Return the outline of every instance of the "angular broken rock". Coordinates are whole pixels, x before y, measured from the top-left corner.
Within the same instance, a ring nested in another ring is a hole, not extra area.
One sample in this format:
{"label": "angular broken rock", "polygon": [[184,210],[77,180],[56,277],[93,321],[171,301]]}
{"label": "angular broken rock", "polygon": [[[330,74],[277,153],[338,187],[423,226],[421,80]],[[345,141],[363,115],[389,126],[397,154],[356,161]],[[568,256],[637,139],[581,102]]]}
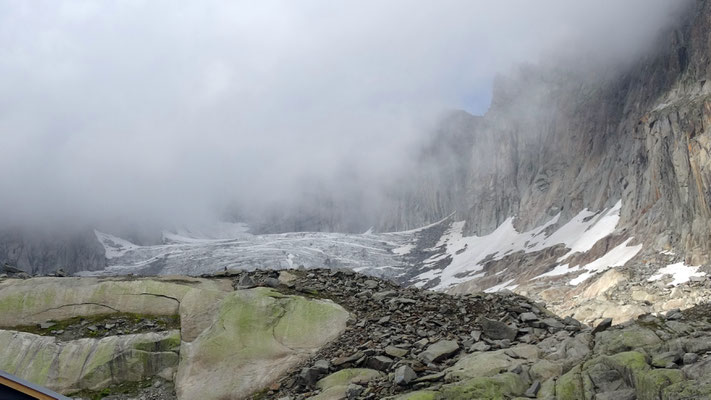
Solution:
{"label": "angular broken rock", "polygon": [[39,324],[39,327],[42,329],[48,329],[56,325],[55,323],[51,322],[43,322]]}
{"label": "angular broken rock", "polygon": [[313,386],[323,374],[323,372],[321,372],[316,368],[303,368],[300,373],[300,377],[304,384],[308,386]]}
{"label": "angular broken rock", "polygon": [[264,285],[268,287],[275,288],[279,287],[280,286],[280,282],[278,279],[274,278],[266,278],[264,281]]}
{"label": "angular broken rock", "polygon": [[339,366],[347,363],[351,363],[356,361],[364,357],[364,353],[359,351],[347,357],[340,357],[333,360],[332,363],[335,366]]}
{"label": "angular broken rock", "polygon": [[565,325],[556,319],[554,318],[545,318],[540,322],[544,325],[553,330],[560,330],[565,329]]}
{"label": "angular broken rock", "polygon": [[288,287],[292,287],[294,286],[294,282],[297,278],[296,276],[291,273],[287,271],[281,271],[279,274],[278,281],[283,285]]}
{"label": "angular broken rock", "polygon": [[243,274],[240,278],[240,279],[238,283],[238,289],[248,289],[256,287],[256,285],[250,276],[246,274]]}
{"label": "angular broken rock", "polygon": [[346,393],[346,399],[351,400],[357,399],[363,392],[366,389],[362,386],[357,384],[352,383],[347,386]]}
{"label": "angular broken rock", "polygon": [[433,382],[438,381],[444,378],[446,374],[446,372],[438,372],[440,373],[431,374],[423,376],[414,380],[414,383],[429,382]]}
{"label": "angular broken rock", "polygon": [[417,301],[407,298],[394,298],[389,301],[389,303],[392,305],[403,304],[413,304],[417,303]]}
{"label": "angular broken rock", "polygon": [[482,332],[478,330],[473,330],[470,335],[473,340],[477,342],[481,339]]}
{"label": "angular broken rock", "polygon": [[373,280],[366,280],[364,283],[365,286],[370,289],[374,289],[378,287],[379,285],[377,281]]}
{"label": "angular broken rock", "polygon": [[376,356],[368,359],[366,363],[367,367],[373,369],[382,371],[386,371],[393,365],[394,361],[388,357],[384,356]]}
{"label": "angular broken rock", "polygon": [[330,363],[326,360],[317,360],[312,367],[308,368],[303,368],[301,371],[300,376],[304,383],[309,386],[313,386],[319,378],[328,373],[330,367]]}
{"label": "angular broken rock", "polygon": [[491,339],[498,340],[508,339],[509,340],[514,340],[518,332],[518,329],[511,327],[506,324],[502,322],[482,317],[478,321],[482,329],[484,335]]}
{"label": "angular broken rock", "polygon": [[470,353],[471,352],[477,352],[477,351],[481,352],[490,350],[491,346],[486,343],[482,342],[477,342],[469,348]]}
{"label": "angular broken rock", "polygon": [[390,290],[388,291],[378,292],[372,295],[373,300],[377,301],[381,301],[389,297],[393,297],[397,295],[397,291]]}
{"label": "angular broken rock", "polygon": [[320,359],[322,360],[317,360],[314,364],[314,368],[325,374],[326,373],[328,372],[331,366],[331,364],[328,360]]}
{"label": "angular broken rock", "polygon": [[684,365],[688,365],[696,363],[699,359],[699,355],[695,353],[685,353],[683,356],[683,363]]}
{"label": "angular broken rock", "polygon": [[577,320],[570,316],[566,316],[563,322],[568,325],[580,328],[581,327],[581,323]]}
{"label": "angular broken rock", "polygon": [[602,332],[606,330],[611,327],[612,323],[612,318],[604,318],[592,331],[593,335],[597,333]]}
{"label": "angular broken rock", "polygon": [[398,385],[404,386],[408,384],[417,378],[417,375],[414,370],[410,367],[406,365],[402,365],[394,371],[393,382]]}
{"label": "angular broken rock", "polygon": [[525,312],[521,314],[520,313],[519,319],[524,322],[535,321],[539,319],[537,315],[531,312]]}
{"label": "angular broken rock", "polygon": [[418,355],[419,359],[427,364],[440,361],[449,357],[455,353],[459,350],[459,346],[457,342],[448,340],[442,340],[431,345],[423,352]]}
{"label": "angular broken rock", "polygon": [[424,338],[414,343],[413,344],[414,347],[418,349],[424,348],[429,342],[430,341],[426,338]]}
{"label": "angular broken rock", "polygon": [[665,316],[667,320],[677,320],[681,319],[683,315],[682,314],[680,310],[681,309],[673,309],[669,311],[668,311]]}
{"label": "angular broken rock", "polygon": [[677,364],[681,360],[683,355],[678,351],[671,351],[658,354],[653,357],[651,362],[652,366],[659,368],[667,368],[673,364]]}
{"label": "angular broken rock", "polygon": [[387,346],[384,351],[388,356],[400,358],[404,357],[409,351],[409,350],[401,348],[394,346]]}
{"label": "angular broken rock", "polygon": [[529,388],[524,394],[525,397],[534,398],[536,397],[541,387],[541,382],[537,380],[533,382],[533,383]]}

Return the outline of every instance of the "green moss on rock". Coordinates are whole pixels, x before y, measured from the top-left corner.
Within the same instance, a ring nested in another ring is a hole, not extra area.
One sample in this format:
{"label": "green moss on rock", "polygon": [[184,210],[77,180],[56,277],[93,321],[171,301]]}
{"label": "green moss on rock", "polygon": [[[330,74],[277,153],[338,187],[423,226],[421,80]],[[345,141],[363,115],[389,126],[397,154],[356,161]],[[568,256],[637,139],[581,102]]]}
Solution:
{"label": "green moss on rock", "polygon": [[638,400],[656,400],[660,399],[662,393],[665,388],[669,386],[682,381],[685,379],[682,371],[669,369],[656,369],[636,374],[635,379],[635,386]]}
{"label": "green moss on rock", "polygon": [[158,340],[149,340],[148,338],[134,342],[133,347],[134,349],[148,352],[178,352],[181,343],[180,332],[176,330],[169,332],[166,336]]}
{"label": "green moss on rock", "polygon": [[470,378],[484,377],[493,376],[506,371],[515,363],[522,362],[515,360],[506,354],[505,350],[498,350],[487,352],[476,352],[463,357],[453,366],[447,370],[447,379],[452,380],[458,380]]}
{"label": "green moss on rock", "polygon": [[162,315],[177,315],[179,303],[185,294],[196,287],[218,291],[222,290],[222,285],[218,282],[197,279],[189,282],[178,283],[157,278],[143,279],[131,279],[121,278],[109,279],[87,278],[64,278],[60,280],[56,278],[42,277],[23,280],[9,280],[0,282],[0,328],[7,328],[17,325],[17,321],[22,321],[26,325],[32,325],[50,320],[63,320],[80,316],[84,317],[109,313],[124,313]]}
{"label": "green moss on rock", "polygon": [[268,288],[247,289],[228,293],[216,307],[211,321],[202,321],[199,325],[208,326],[193,341],[181,343],[181,362],[176,381],[177,395],[182,398],[230,398],[256,392],[262,389],[287,370],[306,358],[309,354],[335,338],[345,329],[348,313],[341,307],[331,302],[306,299],[302,297],[282,295]]}
{"label": "green moss on rock", "polygon": [[[84,389],[99,390],[113,384],[139,380],[162,373],[166,379],[172,379],[172,373],[177,367],[178,355],[171,351],[161,351],[163,347],[172,346],[179,340],[178,331],[106,337],[100,340],[87,338],[58,343],[54,338],[26,333],[0,330],[0,368],[27,380],[59,392],[67,393]],[[141,351],[155,347],[158,351]]]}
{"label": "green moss on rock", "polygon": [[140,390],[151,386],[152,382],[153,382],[151,378],[147,378],[137,382],[126,382],[108,387],[97,391],[87,390],[82,390],[71,394],[74,398],[78,398],[94,400],[101,400],[108,396],[121,395],[134,397],[138,394]]}
{"label": "green moss on rock", "polygon": [[150,320],[154,324],[150,326],[139,326],[139,330],[133,329],[129,330],[134,334],[148,332],[164,331],[180,329],[181,323],[179,315],[156,315],[129,313],[106,313],[86,316],[79,316],[61,320],[53,320],[51,325],[44,328],[40,324],[26,325],[19,325],[8,328],[8,330],[31,333],[44,336],[56,336],[56,331],[66,331],[73,327],[80,325],[84,327],[91,325],[95,326],[96,330],[90,331],[83,328],[83,332],[75,329],[72,333],[72,339],[76,339],[82,337],[104,337],[109,331],[103,327],[108,323],[113,323],[117,320],[121,320],[128,321],[129,324],[138,324],[145,320]]}
{"label": "green moss on rock", "polygon": [[394,397],[390,399],[394,400],[436,400],[440,399],[438,391],[426,390],[422,390],[420,391],[413,392]]}
{"label": "green moss on rock", "polygon": [[578,365],[562,376],[560,378],[556,386],[556,393],[559,400],[577,400],[584,399],[584,391],[582,377],[582,366]]}
{"label": "green moss on rock", "polygon": [[501,400],[508,399],[512,397],[522,395],[528,387],[529,383],[520,376],[512,373],[506,373],[490,377],[480,377],[467,380],[459,383],[443,386],[440,392],[440,397],[444,399],[453,400],[488,399],[493,400]]}
{"label": "green moss on rock", "polygon": [[314,328],[319,326],[326,321],[337,319],[342,312],[339,308],[324,306],[326,304],[333,304],[323,300],[311,300],[301,297],[291,297],[283,306],[285,311],[274,328],[274,338],[286,346],[291,348],[308,347],[316,346],[320,343],[321,339],[313,335]]}
{"label": "green moss on rock", "polygon": [[614,354],[647,347],[658,344],[662,341],[652,330],[636,325],[633,326],[619,330],[616,329],[602,332],[597,334],[596,339],[595,352],[599,354]]}
{"label": "green moss on rock", "polygon": [[646,370],[651,369],[647,362],[647,358],[645,354],[635,351],[625,352],[619,353],[609,357],[613,362],[623,367],[633,371]]}
{"label": "green moss on rock", "polygon": [[682,381],[665,387],[662,391],[661,400],[711,400],[711,382]]}
{"label": "green moss on rock", "polygon": [[338,386],[346,386],[351,383],[364,383],[376,378],[382,377],[384,375],[380,372],[375,370],[364,368],[353,368],[351,369],[344,369],[331,374],[318,381],[316,385],[318,388],[323,390]]}

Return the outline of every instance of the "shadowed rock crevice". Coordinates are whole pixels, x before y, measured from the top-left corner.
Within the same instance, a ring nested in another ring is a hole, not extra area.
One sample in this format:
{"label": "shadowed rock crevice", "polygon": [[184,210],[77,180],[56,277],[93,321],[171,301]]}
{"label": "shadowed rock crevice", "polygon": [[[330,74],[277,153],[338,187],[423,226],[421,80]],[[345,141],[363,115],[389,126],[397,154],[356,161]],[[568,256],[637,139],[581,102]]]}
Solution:
{"label": "shadowed rock crevice", "polygon": [[136,295],[149,296],[154,296],[168,299],[173,300],[178,303],[178,306],[180,304],[180,300],[177,298],[170,296],[162,294],[146,293],[140,293]]}
{"label": "shadowed rock crevice", "polygon": [[82,302],[84,303],[79,303],[67,304],[56,307],[46,309],[36,312],[31,315],[37,315],[46,313],[50,311],[57,310],[64,308],[89,305],[97,306],[109,309],[115,312],[119,312],[119,310],[105,304],[96,303],[92,302]]}

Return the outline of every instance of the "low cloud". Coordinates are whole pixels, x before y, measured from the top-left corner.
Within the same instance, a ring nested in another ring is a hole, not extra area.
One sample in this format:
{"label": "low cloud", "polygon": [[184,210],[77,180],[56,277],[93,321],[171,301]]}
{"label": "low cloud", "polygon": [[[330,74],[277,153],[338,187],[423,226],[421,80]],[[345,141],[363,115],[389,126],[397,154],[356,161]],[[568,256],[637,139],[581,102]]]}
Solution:
{"label": "low cloud", "polygon": [[672,22],[686,2],[661,0],[436,1],[195,1],[0,1],[0,220],[4,224],[86,222],[184,223],[222,216],[225,210],[250,210],[272,204],[286,207],[304,199],[303,187],[340,193],[338,198],[360,193],[364,201],[374,201],[382,187],[397,183],[399,171],[412,167],[408,162],[444,110],[462,108],[478,114],[486,110],[494,77],[523,62],[535,63],[557,54],[573,60],[584,54],[600,66],[632,59],[651,46],[660,27]]}

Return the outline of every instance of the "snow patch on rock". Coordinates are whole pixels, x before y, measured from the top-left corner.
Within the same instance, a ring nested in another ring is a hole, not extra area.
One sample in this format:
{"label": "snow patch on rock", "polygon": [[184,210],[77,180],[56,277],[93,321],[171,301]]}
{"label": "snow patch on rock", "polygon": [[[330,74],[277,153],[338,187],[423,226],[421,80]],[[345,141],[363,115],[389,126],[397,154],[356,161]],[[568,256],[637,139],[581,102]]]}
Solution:
{"label": "snow patch on rock", "polygon": [[94,230],[97,240],[101,243],[105,250],[105,257],[110,260],[115,258],[119,258],[128,252],[140,247],[126,240],[109,234]]}
{"label": "snow patch on rock", "polygon": [[[522,251],[526,253],[537,252],[561,244],[570,250],[557,261],[561,262],[570,255],[589,251],[597,241],[613,233],[619,220],[622,203],[618,201],[613,207],[602,212],[595,212],[585,209],[552,233],[548,229],[558,223],[560,213],[539,227],[526,232],[519,232],[515,229],[513,217],[507,219],[493,232],[484,236],[463,236],[465,221],[454,222],[451,227],[442,237],[436,247],[446,247],[445,252],[436,254],[424,262],[428,265],[434,265],[450,256],[451,260],[448,266],[441,270],[430,270],[418,276],[417,280],[421,282],[439,278],[440,282],[434,289],[444,289],[465,281],[471,280],[473,274],[482,270],[486,261],[499,260],[510,254]],[[641,245],[627,248],[626,244],[617,247],[601,258],[582,268],[586,270],[585,275],[578,283],[582,282],[594,273],[603,271],[611,267],[622,265],[637,254],[641,249]],[[565,264],[542,276],[553,276],[581,270],[581,268],[570,268]]]}
{"label": "snow patch on rock", "polygon": [[603,256],[583,266],[582,269],[586,271],[569,282],[572,285],[577,285],[583,282],[595,274],[596,274],[606,271],[611,268],[622,266],[632,259],[641,251],[643,246],[641,244],[636,246],[628,246],[629,242],[634,238],[629,238],[624,242],[611,250]]}
{"label": "snow patch on rock", "polygon": [[513,283],[515,279],[511,279],[498,285],[493,286],[485,290],[485,293],[493,293],[498,292],[502,290],[512,290],[519,286],[516,284],[511,284]]}
{"label": "snow patch on rock", "polygon": [[706,273],[698,271],[700,267],[698,266],[687,266],[682,261],[659,269],[656,274],[651,276],[648,280],[651,281],[656,281],[662,279],[665,275],[670,275],[674,278],[667,286],[675,286],[689,281],[693,277],[701,277],[706,275]]}

